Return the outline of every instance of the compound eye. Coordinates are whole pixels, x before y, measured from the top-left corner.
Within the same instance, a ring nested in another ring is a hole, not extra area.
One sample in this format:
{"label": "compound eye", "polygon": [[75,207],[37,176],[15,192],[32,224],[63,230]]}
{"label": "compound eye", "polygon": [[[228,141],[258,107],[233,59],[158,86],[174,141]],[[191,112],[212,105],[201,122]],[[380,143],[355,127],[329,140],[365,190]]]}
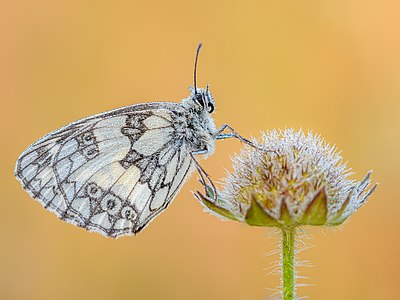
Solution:
{"label": "compound eye", "polygon": [[215,110],[215,108],[213,104],[214,103],[209,102],[208,105],[208,112],[211,113]]}

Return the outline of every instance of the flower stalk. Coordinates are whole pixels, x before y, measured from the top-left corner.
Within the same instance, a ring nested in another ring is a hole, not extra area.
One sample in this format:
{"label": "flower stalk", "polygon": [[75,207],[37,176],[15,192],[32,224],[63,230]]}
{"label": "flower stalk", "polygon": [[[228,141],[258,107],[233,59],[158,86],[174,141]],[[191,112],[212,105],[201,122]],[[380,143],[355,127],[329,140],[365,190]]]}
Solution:
{"label": "flower stalk", "polygon": [[295,235],[296,231],[295,227],[282,227],[282,238],[281,243],[282,251],[281,255],[282,271],[282,292],[283,300],[295,300]]}

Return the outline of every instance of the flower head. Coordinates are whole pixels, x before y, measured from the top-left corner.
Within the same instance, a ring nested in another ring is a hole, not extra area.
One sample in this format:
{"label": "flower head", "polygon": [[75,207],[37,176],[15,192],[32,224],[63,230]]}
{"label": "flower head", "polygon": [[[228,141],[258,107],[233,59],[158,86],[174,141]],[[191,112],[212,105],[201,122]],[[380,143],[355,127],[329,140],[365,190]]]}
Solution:
{"label": "flower head", "polygon": [[342,223],[354,212],[365,203],[367,199],[375,189],[376,185],[369,189],[371,171],[366,175],[364,179],[359,182],[350,179],[351,172],[343,161],[336,147],[327,143],[320,137],[310,132],[306,134],[302,131],[288,130],[278,131],[274,130],[262,135],[261,142],[253,141],[254,147],[246,146],[233,160],[234,172],[228,175],[224,180],[223,190],[215,195],[213,190],[210,186],[206,186],[206,196],[198,192],[196,196],[210,211],[220,216],[258,226],[274,226],[281,227],[305,225],[337,225]]}

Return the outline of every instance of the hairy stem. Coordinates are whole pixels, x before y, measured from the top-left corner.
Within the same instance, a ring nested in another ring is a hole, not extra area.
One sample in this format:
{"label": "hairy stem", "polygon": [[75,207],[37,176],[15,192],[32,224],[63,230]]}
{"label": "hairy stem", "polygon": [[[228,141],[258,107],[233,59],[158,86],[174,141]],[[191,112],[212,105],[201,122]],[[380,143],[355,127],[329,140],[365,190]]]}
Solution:
{"label": "hairy stem", "polygon": [[282,292],[284,300],[295,300],[295,272],[294,268],[295,246],[295,227],[282,227],[282,252],[281,256],[282,262]]}

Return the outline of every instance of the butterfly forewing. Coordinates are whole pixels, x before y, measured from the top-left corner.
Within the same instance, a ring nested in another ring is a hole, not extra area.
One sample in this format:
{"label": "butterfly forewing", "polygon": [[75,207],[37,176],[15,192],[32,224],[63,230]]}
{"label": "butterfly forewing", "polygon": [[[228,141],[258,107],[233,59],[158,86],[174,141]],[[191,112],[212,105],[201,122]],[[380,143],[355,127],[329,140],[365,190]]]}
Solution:
{"label": "butterfly forewing", "polygon": [[193,169],[193,162],[190,155],[191,150],[181,135],[177,135],[175,118],[181,108],[179,104],[160,102],[132,106],[87,118],[50,133],[29,147],[19,158],[16,165],[15,174],[26,190],[46,208],[65,221],[106,236],[117,237],[138,232],[152,220],[155,216],[166,208]]}

